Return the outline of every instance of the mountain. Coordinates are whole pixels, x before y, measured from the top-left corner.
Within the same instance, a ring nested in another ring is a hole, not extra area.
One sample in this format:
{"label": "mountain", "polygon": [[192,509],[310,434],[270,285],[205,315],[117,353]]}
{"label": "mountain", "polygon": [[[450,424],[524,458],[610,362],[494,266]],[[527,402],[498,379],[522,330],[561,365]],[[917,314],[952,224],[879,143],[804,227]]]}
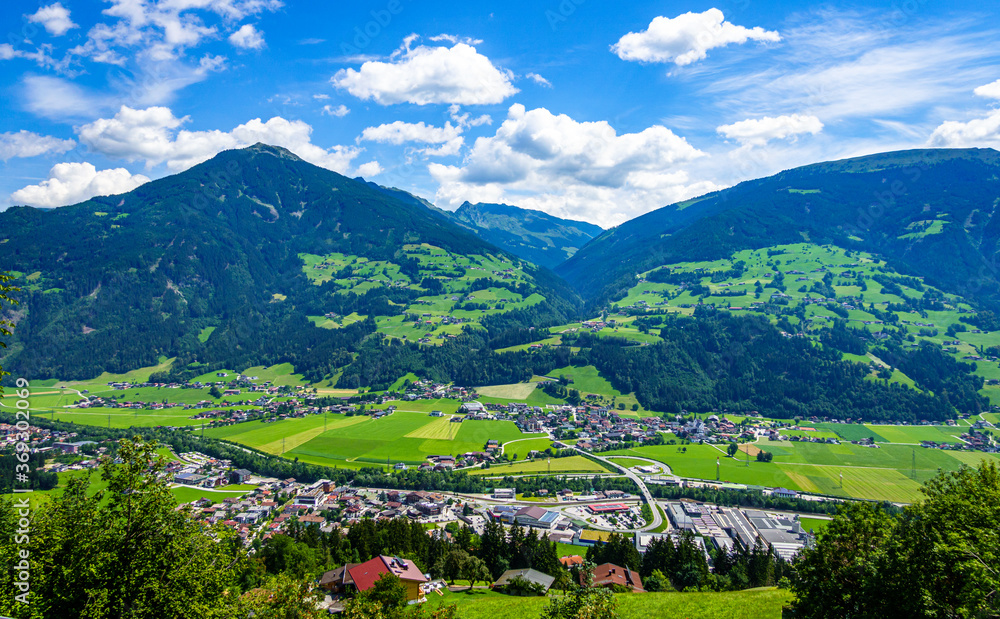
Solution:
{"label": "mountain", "polygon": [[548,270],[529,265],[421,207],[304,161],[285,149],[260,144],[226,152],[185,172],[148,183],[126,194],[103,197],[49,211],[19,206],[0,213],[0,268],[13,269],[21,303],[11,315],[18,325],[2,365],[24,377],[80,379],[152,365],[173,357],[172,373],[287,362],[316,381],[350,362],[360,343],[377,332],[388,338],[433,337],[436,344],[466,328],[484,329],[495,336],[507,328],[501,318],[519,311],[516,330],[527,315],[542,323],[565,321],[576,311],[577,296]]}
{"label": "mountain", "polygon": [[895,271],[925,277],[927,282],[944,291],[964,295],[990,309],[1000,308],[1000,286],[996,266],[1000,257],[1000,153],[991,149],[937,149],[894,152],[800,167],[653,211],[601,234],[555,270],[594,304],[623,296],[635,283],[637,274],[664,264],[725,258],[737,251],[805,241],[832,245],[881,255]]}
{"label": "mountain", "polygon": [[411,205],[425,207],[438,217],[460,225],[488,242],[532,263],[552,269],[573,255],[588,242],[604,231],[598,226],[584,222],[559,218],[543,212],[504,204],[479,203],[475,204],[465,202],[455,212],[440,209],[425,199],[396,188],[385,187],[369,182],[370,186]]}
{"label": "mountain", "polygon": [[550,268],[554,268],[576,253],[584,245],[603,231],[599,226],[583,222],[558,218],[543,212],[501,204],[478,203],[472,204],[466,202],[451,214],[453,221],[465,226],[487,241],[533,263]]}

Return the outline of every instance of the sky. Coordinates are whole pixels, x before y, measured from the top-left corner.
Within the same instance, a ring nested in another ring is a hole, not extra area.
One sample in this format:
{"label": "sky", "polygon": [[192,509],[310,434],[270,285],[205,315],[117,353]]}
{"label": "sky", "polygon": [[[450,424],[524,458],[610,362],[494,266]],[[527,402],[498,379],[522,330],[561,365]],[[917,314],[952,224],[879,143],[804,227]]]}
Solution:
{"label": "sky", "polygon": [[0,10],[0,209],[15,205],[56,207],[133,189],[149,180],[180,172],[225,150],[262,142],[283,146],[315,165],[417,194],[448,210],[470,202],[501,202],[610,227],[656,208],[800,165],[899,149],[1000,146],[1000,4],[902,0],[833,5],[775,0],[729,0],[722,2],[547,0],[492,3],[397,0],[330,2],[279,0],[66,0],[54,3],[8,0]]}

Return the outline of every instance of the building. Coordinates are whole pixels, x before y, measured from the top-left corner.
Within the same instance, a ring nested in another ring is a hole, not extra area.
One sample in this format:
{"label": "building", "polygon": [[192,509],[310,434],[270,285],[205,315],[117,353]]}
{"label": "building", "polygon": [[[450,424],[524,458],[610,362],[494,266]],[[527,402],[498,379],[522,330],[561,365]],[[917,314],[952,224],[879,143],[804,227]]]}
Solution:
{"label": "building", "polygon": [[249,470],[243,469],[236,469],[230,473],[230,482],[234,484],[242,484],[249,480],[252,474]]}
{"label": "building", "polygon": [[[626,567],[624,568],[610,563],[606,563],[599,566],[595,567],[592,573],[591,587],[602,587],[609,588],[616,585],[624,587],[633,592],[644,592],[639,574]],[[580,573],[580,585],[585,584],[584,578],[584,574]]]}
{"label": "building", "polygon": [[530,506],[519,509],[515,515],[515,520],[519,525],[546,529],[551,528],[560,517],[559,513],[535,506]]}
{"label": "building", "polygon": [[629,507],[627,505],[620,503],[615,503],[611,504],[598,504],[590,505],[586,508],[593,514],[610,514],[629,511]]}
{"label": "building", "polygon": [[508,570],[502,574],[500,578],[493,584],[493,589],[503,589],[514,579],[519,577],[531,583],[539,584],[544,589],[541,594],[544,595],[551,587],[555,579],[551,576],[533,569],[525,568]]}
{"label": "building", "polygon": [[182,473],[175,476],[174,479],[175,483],[195,486],[199,485],[207,478],[206,476],[193,473]]}
{"label": "building", "polygon": [[560,562],[565,568],[569,569],[575,566],[583,565],[584,561],[583,557],[579,555],[573,555],[571,556],[564,556],[559,558]]}
{"label": "building", "polygon": [[510,499],[512,500],[516,498],[516,493],[515,489],[499,488],[495,488],[493,491],[493,499],[503,500]]}
{"label": "building", "polygon": [[407,592],[407,601],[411,604],[425,601],[423,586],[428,580],[416,567],[413,562],[393,557],[381,555],[345,570],[345,581],[348,575],[357,591],[362,592],[371,589],[383,574],[393,574],[399,577]]}

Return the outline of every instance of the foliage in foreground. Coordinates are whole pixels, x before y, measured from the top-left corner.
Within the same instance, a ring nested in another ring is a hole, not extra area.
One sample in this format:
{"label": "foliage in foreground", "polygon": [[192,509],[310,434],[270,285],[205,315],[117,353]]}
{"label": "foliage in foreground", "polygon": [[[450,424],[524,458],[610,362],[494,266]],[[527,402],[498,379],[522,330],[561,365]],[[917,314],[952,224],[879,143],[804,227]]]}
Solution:
{"label": "foliage in foreground", "polygon": [[978,469],[966,468],[940,475],[923,486],[926,499],[893,516],[870,504],[853,504],[846,507],[820,536],[815,548],[805,551],[797,564],[798,574],[792,588],[798,596],[794,606],[795,616],[807,619],[851,617],[938,617],[981,618],[1000,617],[1000,470],[994,463],[985,463]]}

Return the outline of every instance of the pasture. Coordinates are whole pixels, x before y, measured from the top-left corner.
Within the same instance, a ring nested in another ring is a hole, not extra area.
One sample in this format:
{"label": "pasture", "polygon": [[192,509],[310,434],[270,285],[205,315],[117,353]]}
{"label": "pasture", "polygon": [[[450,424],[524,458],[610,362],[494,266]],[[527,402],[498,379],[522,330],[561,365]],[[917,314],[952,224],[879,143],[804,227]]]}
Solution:
{"label": "pasture", "polygon": [[[685,477],[709,480],[716,480],[716,457],[720,463],[720,481],[771,487],[784,487],[796,490],[830,495],[899,502],[912,502],[920,499],[919,486],[937,474],[939,469],[946,471],[955,470],[963,464],[974,465],[983,460],[1000,461],[996,455],[977,452],[949,451],[883,443],[880,448],[866,447],[843,443],[836,445],[822,443],[759,441],[757,447],[774,454],[773,463],[761,463],[751,458],[748,465],[745,459],[735,460],[712,446],[704,445],[638,447],[609,453],[648,457],[667,464],[675,474]],[[840,478],[843,473],[843,488]]]}
{"label": "pasture", "polygon": [[468,474],[475,475],[499,476],[514,475],[556,473],[560,474],[571,473],[593,473],[602,474],[610,472],[607,468],[596,462],[582,456],[568,456],[570,457],[546,459],[542,458],[526,462],[518,462],[513,464],[492,466],[488,469],[470,469]]}

